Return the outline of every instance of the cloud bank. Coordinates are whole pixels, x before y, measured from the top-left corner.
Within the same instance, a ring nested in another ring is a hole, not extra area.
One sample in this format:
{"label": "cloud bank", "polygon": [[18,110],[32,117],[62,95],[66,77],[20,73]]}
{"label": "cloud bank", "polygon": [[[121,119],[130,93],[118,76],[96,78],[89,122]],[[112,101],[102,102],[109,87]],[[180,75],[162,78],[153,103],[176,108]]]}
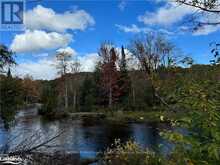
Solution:
{"label": "cloud bank", "polygon": [[13,52],[20,53],[30,53],[48,50],[53,49],[58,49],[56,48],[67,46],[72,40],[72,35],[68,34],[61,34],[54,32],[47,32],[39,30],[29,31],[31,30],[26,30],[23,34],[19,34],[15,35],[10,47]]}
{"label": "cloud bank", "polygon": [[64,32],[67,30],[84,30],[89,26],[91,26],[95,24],[95,22],[92,16],[85,11],[83,10],[79,10],[69,11],[59,14],[61,13],[56,13],[53,9],[49,8],[46,8],[40,5],[37,5],[36,7],[31,10],[27,11],[25,14],[25,24],[26,28],[30,29],[47,30],[59,32]]}

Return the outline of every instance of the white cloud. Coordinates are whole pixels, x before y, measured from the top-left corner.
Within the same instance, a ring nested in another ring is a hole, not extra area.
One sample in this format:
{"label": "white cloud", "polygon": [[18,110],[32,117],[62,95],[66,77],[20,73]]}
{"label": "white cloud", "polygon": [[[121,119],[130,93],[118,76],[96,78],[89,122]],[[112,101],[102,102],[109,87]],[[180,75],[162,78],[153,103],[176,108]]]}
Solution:
{"label": "white cloud", "polygon": [[24,32],[26,33],[21,34],[17,34],[13,40],[10,47],[12,51],[16,52],[17,53],[28,53],[37,52],[45,50],[55,49],[66,46],[71,42],[72,38],[73,37],[69,34],[61,34],[54,32],[52,32],[48,33],[44,31],[36,30],[32,31],[28,30]]}
{"label": "white cloud", "polygon": [[90,72],[94,71],[95,67],[95,66],[100,59],[100,58],[97,53],[90,53],[86,54],[83,56],[78,57],[80,64],[81,62],[82,68],[81,67],[82,71],[86,72]]}
{"label": "white cloud", "polygon": [[66,53],[71,55],[72,56],[76,56],[77,54],[77,52],[73,49],[71,47],[67,47],[65,48],[61,48],[56,51],[59,52],[66,52]]}
{"label": "white cloud", "polygon": [[138,16],[138,20],[141,22],[142,22],[147,25],[171,25],[180,21],[187,15],[192,14],[195,10],[191,7],[182,5],[178,5],[174,3],[168,2],[166,2],[168,3],[164,6],[160,8],[155,12],[150,12],[146,11],[144,15]]}
{"label": "white cloud", "polygon": [[[193,35],[207,35],[214,32],[218,31],[220,29],[220,25],[206,25],[199,27],[194,33],[193,31]],[[220,21],[219,16],[218,14],[212,13],[207,13],[204,15],[205,14],[200,14],[202,15],[198,18],[198,22],[208,22],[206,23],[218,22]]]}
{"label": "white cloud", "polygon": [[25,14],[25,24],[27,29],[31,29],[46,30],[61,32],[63,32],[69,29],[70,30],[83,30],[87,28],[88,26],[96,24],[93,18],[93,17],[89,15],[86,11],[82,10],[67,11],[67,12],[60,14],[55,12],[54,10],[50,8],[46,8],[40,5],[37,5],[36,7],[31,10],[27,11]]}
{"label": "white cloud", "polygon": [[47,57],[50,55],[47,53],[39,53],[41,54],[37,53],[39,54],[33,54],[33,58],[34,57],[40,58]]}
{"label": "white cloud", "polygon": [[[178,22],[179,24],[185,17],[190,16],[196,12],[196,21],[201,22],[219,22],[219,16],[215,14],[211,13],[203,13],[199,12],[194,8],[189,6],[176,4],[177,3],[166,0],[157,0],[154,2],[158,3],[162,2],[166,4],[164,5],[154,12],[150,12],[146,11],[144,15],[142,15],[138,16],[138,22],[142,22],[146,25],[151,25],[168,26],[172,28],[170,29],[177,29],[176,34],[184,34],[184,32],[188,31],[193,28],[191,27],[186,25],[178,27]],[[207,35],[216,31],[220,29],[220,26],[205,26],[200,28],[192,33],[194,35]],[[167,34],[171,33],[168,30],[164,29],[158,29],[163,33]],[[191,22],[188,22],[189,26]],[[177,25],[177,26],[170,26],[172,25]],[[137,32],[137,28],[135,26],[136,30]],[[195,25],[190,25],[192,26],[194,26]],[[134,27],[133,30],[135,30]]]}
{"label": "white cloud", "polygon": [[[27,75],[27,74],[32,76],[35,79],[39,79],[50,80],[55,78],[59,76],[57,73],[56,65],[56,61],[55,58],[53,59],[44,58],[37,61],[25,61],[19,64],[12,70],[13,74],[19,76],[19,77],[23,77]],[[99,58],[98,54],[96,53],[88,53],[83,56],[79,56],[78,59],[82,66],[81,69],[82,72],[90,72],[94,71],[96,63],[98,62]]]}
{"label": "white cloud", "polygon": [[118,3],[118,8],[122,11],[124,11],[127,4],[125,0],[121,0],[119,4]]}
{"label": "white cloud", "polygon": [[197,36],[200,35],[207,35],[216,31],[220,29],[220,26],[212,26],[208,25],[203,27],[197,29],[197,30],[193,32],[193,35]]}
{"label": "white cloud", "polygon": [[127,33],[129,32],[132,33],[137,33],[144,32],[145,33],[150,31],[150,29],[145,27],[143,28],[138,27],[137,25],[133,24],[130,26],[120,25],[116,24],[116,26],[118,29]]}
{"label": "white cloud", "polygon": [[55,78],[56,76],[57,78],[57,71],[55,67],[55,60],[43,59],[42,60],[36,61],[28,61],[18,64],[13,71],[14,74],[20,77],[23,77],[28,74],[29,75],[30,75],[35,79],[39,79],[50,80]]}
{"label": "white cloud", "polygon": [[127,33],[144,33],[155,32],[155,31],[159,32],[163,34],[169,35],[173,35],[173,33],[165,29],[156,29],[145,27],[138,27],[137,25],[133,24],[130,26],[120,25],[116,24],[115,26],[120,30]]}
{"label": "white cloud", "polygon": [[[132,54],[127,48],[124,48],[124,51],[126,56],[127,66],[128,70],[138,69],[139,67],[139,63],[138,59],[134,56]],[[117,51],[119,56],[118,57],[119,59],[116,64],[117,68],[119,69],[120,60],[122,55],[121,52],[121,48],[119,47],[117,47],[116,50]]]}

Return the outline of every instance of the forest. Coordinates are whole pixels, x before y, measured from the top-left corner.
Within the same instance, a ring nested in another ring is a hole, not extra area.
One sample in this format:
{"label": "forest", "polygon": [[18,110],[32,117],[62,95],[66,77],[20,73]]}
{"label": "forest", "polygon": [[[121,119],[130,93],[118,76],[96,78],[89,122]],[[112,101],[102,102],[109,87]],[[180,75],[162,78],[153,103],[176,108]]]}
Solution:
{"label": "forest", "polygon": [[[27,75],[22,78],[13,75],[11,71],[13,67],[17,65],[15,57],[16,53],[11,51],[6,45],[0,42],[0,108],[0,114],[5,128],[10,130],[16,120],[16,116],[21,110],[38,105],[37,111],[38,115],[45,120],[50,122],[57,121],[66,121],[70,119],[82,119],[90,122],[102,120],[105,123],[155,123],[163,124],[172,129],[159,129],[159,136],[173,145],[171,150],[166,154],[159,153],[155,150],[141,147],[137,142],[132,139],[124,142],[114,138],[114,144],[109,144],[95,162],[99,164],[118,165],[165,165],[169,164],[188,165],[217,165],[220,161],[220,84],[220,64],[219,43],[211,43],[209,52],[212,59],[205,64],[197,64],[192,57],[184,54],[178,47],[165,36],[159,33],[154,32],[150,32],[139,37],[135,37],[126,45],[119,47],[108,41],[104,42],[97,48],[99,59],[93,72],[83,72],[80,61],[76,58],[73,59],[69,53],[64,51],[60,51],[55,53],[56,65],[54,68],[57,72],[57,78],[50,80],[36,80],[31,75]],[[198,1],[193,1],[188,4],[188,1],[178,1],[178,3],[192,6],[206,12],[220,12],[214,10],[216,1],[207,1],[207,4],[203,4]],[[199,23],[195,28],[200,28],[204,23]],[[22,155],[20,151],[11,153]]]}

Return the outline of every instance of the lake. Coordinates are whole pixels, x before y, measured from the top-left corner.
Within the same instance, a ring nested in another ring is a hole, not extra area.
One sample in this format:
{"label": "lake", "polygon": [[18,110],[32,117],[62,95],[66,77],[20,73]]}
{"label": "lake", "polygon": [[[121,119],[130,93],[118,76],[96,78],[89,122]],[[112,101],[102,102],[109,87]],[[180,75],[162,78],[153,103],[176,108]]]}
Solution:
{"label": "lake", "polygon": [[[103,151],[113,143],[114,143],[115,139],[120,139],[122,143],[130,139],[134,140],[144,148],[148,148],[153,149],[157,148],[159,144],[163,144],[163,147],[159,148],[159,152],[166,153],[170,146],[171,145],[159,136],[159,130],[164,128],[169,129],[166,125],[162,124],[154,123],[117,123],[107,122],[104,120],[98,120],[66,119],[58,121],[46,121],[41,117],[37,113],[36,108],[30,108],[25,110],[19,111],[16,116],[14,124],[8,129],[4,128],[1,121],[0,128],[0,144],[2,145],[8,143],[3,150],[7,151],[12,150],[21,142],[26,142],[28,147],[34,144],[47,139],[64,130],[66,131],[63,134],[53,141],[50,147],[42,150],[44,152],[64,151],[71,152],[75,152],[80,153],[80,157],[94,157],[97,152]],[[38,138],[30,140],[31,135],[35,134],[39,136]],[[10,141],[15,137],[15,140]]]}

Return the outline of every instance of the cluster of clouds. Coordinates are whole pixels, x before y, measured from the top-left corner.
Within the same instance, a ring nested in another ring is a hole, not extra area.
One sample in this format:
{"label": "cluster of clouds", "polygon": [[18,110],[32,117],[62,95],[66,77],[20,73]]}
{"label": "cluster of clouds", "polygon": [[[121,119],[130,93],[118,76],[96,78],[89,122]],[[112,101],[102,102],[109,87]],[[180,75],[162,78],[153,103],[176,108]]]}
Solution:
{"label": "cluster of clouds", "polygon": [[[147,11],[141,15],[138,16],[137,19],[138,22],[143,24],[142,27],[138,26],[134,24],[130,25],[116,25],[120,31],[132,33],[146,33],[150,31],[153,31],[158,30],[162,33],[170,35],[175,34],[184,34],[182,30],[183,29],[185,29],[184,22],[183,23],[184,18],[192,16],[198,11],[193,7],[184,5],[180,5],[174,2],[167,0],[155,0],[154,4],[158,5],[162,5],[156,10],[151,12]],[[215,26],[207,25],[195,31],[193,31],[193,35],[206,35],[216,31],[220,29],[220,26]],[[203,15],[197,15],[198,17],[198,21],[205,22],[209,21],[214,22],[219,21],[219,17],[218,16],[217,18],[215,14],[209,14],[211,15],[206,14],[205,16]],[[156,29],[154,28],[157,27]]]}
{"label": "cluster of clouds", "polygon": [[[54,57],[49,57],[48,51],[62,52],[64,51],[78,58],[79,61],[82,65],[82,71],[90,71],[94,70],[95,65],[99,58],[97,53],[89,53],[82,55],[68,45],[75,40],[74,39],[75,31],[83,31],[95,25],[95,20],[91,15],[84,10],[81,10],[76,8],[62,13],[58,13],[52,9],[40,5],[38,5],[24,13],[25,17],[24,21],[26,30],[23,33],[15,35],[10,46],[11,50],[19,54],[30,54],[35,57],[38,57],[38,60],[33,60],[21,62],[16,68],[15,74],[21,76],[28,74],[32,75],[36,79],[52,79],[57,76],[57,72],[55,68],[55,64],[56,62]],[[115,24],[116,28],[126,33],[146,33],[156,31],[170,36],[178,34],[184,34],[181,32],[188,29],[188,27],[181,25],[182,21],[188,16],[190,16],[195,13],[195,9],[191,7],[183,5],[179,5],[168,0],[155,0],[154,2],[159,8],[154,11],[148,11],[137,16],[137,22],[143,25],[139,26],[136,24],[127,25]],[[220,26],[206,26],[193,32],[193,35],[207,35],[220,29]],[[211,14],[206,17],[201,17],[199,21],[215,21],[219,19]],[[121,0],[118,5],[118,8],[122,11],[124,11],[128,5],[126,0]],[[129,66],[138,66],[137,61],[134,59],[129,60]],[[131,59],[131,55],[127,49],[128,58]],[[175,32],[174,29],[178,29]]]}
{"label": "cluster of clouds", "polygon": [[[50,80],[55,78],[58,77],[57,70],[55,69],[57,64],[55,58],[48,59],[47,56],[43,56],[47,53],[43,53],[42,56],[40,53],[40,57],[43,57],[38,61],[26,61],[18,65],[20,66],[11,71],[17,72],[16,73],[16,75],[20,77],[25,77],[26,75],[30,75],[35,79],[37,79]],[[97,63],[97,62],[101,60],[97,53],[91,53],[85,54],[82,56],[78,56],[77,52],[75,52],[73,48],[68,47],[66,48],[61,48],[56,51],[58,52],[60,51],[75,55],[77,61],[81,64],[80,71],[86,72],[90,72],[94,70]],[[125,49],[127,63],[128,65],[128,69],[136,69],[140,66],[138,61],[131,53],[128,49]],[[116,51],[120,60],[121,57],[121,48],[117,47],[116,46]],[[116,67],[119,67],[119,61],[118,59],[118,63],[116,63]],[[69,61],[69,65],[71,62],[73,61]],[[70,67],[69,70],[71,70]]]}
{"label": "cluster of clouds", "polygon": [[[23,33],[15,35],[10,46],[10,49],[18,54],[32,55],[34,57],[38,57],[38,59],[26,61],[21,62],[14,70],[15,74],[22,77],[28,74],[33,76],[33,78],[38,79],[52,79],[56,77],[57,73],[55,67],[55,57],[49,57],[48,51],[61,52],[66,52],[72,56],[76,56],[79,54],[72,48],[68,46],[74,40],[74,36],[71,32],[80,31],[84,31],[89,27],[95,25],[95,20],[90,14],[83,10],[78,10],[76,9],[62,13],[56,13],[53,9],[45,7],[41,5],[37,5],[37,6],[29,10],[24,13],[25,18],[24,22],[26,30]],[[96,59],[98,54],[91,53],[79,58],[83,65],[83,71],[87,71],[91,70],[94,64],[92,64]]]}
{"label": "cluster of clouds", "polygon": [[[50,80],[55,78],[58,77],[57,71],[56,68],[56,60],[53,58],[49,59],[46,57],[44,57],[37,61],[34,61],[30,60],[19,64],[19,67],[14,68],[13,72],[15,72],[17,76],[21,77],[25,77],[26,75],[30,75],[35,79],[37,79]],[[85,56],[80,56],[77,58],[80,63],[82,64],[81,69],[81,71],[88,72],[94,70],[95,64],[96,64],[98,60],[98,56],[97,53],[92,53],[88,54],[83,55]],[[74,51],[74,50],[70,48],[66,48],[64,51],[70,52]]]}
{"label": "cluster of clouds", "polygon": [[[30,10],[25,13],[25,25],[26,29],[23,33],[15,35],[10,46],[11,50],[19,54],[24,54],[24,56],[31,55],[36,58],[33,60],[25,60],[18,65],[13,71],[17,76],[22,77],[27,75],[31,75],[35,79],[53,79],[59,76],[58,75],[56,69],[56,60],[54,56],[50,57],[49,51],[54,50],[54,53],[65,52],[69,54],[78,60],[81,64],[81,71],[89,72],[94,70],[96,64],[100,59],[97,53],[92,53],[80,54],[68,45],[75,39],[72,33],[70,35],[69,31],[73,32],[77,30],[82,31],[86,30],[89,27],[94,25],[95,21],[93,17],[83,10],[79,10],[67,11],[63,13],[56,13],[53,9],[44,7],[39,5]],[[128,54],[127,58],[130,66],[137,66],[137,60],[132,59],[131,55],[127,49],[125,49],[126,53]],[[122,12],[125,8],[126,4],[124,0],[119,4],[119,8]],[[117,48],[118,53],[120,57],[120,48]]]}
{"label": "cluster of clouds", "polygon": [[73,31],[78,30],[84,31],[86,28],[95,24],[93,17],[89,15],[86,11],[82,10],[78,10],[68,11],[64,13],[60,14],[61,13],[56,13],[53,9],[44,7],[38,4],[37,6],[30,10],[24,13],[25,23],[25,27],[26,29],[24,33],[15,35],[10,47],[14,52],[19,53],[30,53],[42,51],[49,49],[54,49],[67,46],[73,40],[73,36],[67,33],[68,29],[69,30]]}

